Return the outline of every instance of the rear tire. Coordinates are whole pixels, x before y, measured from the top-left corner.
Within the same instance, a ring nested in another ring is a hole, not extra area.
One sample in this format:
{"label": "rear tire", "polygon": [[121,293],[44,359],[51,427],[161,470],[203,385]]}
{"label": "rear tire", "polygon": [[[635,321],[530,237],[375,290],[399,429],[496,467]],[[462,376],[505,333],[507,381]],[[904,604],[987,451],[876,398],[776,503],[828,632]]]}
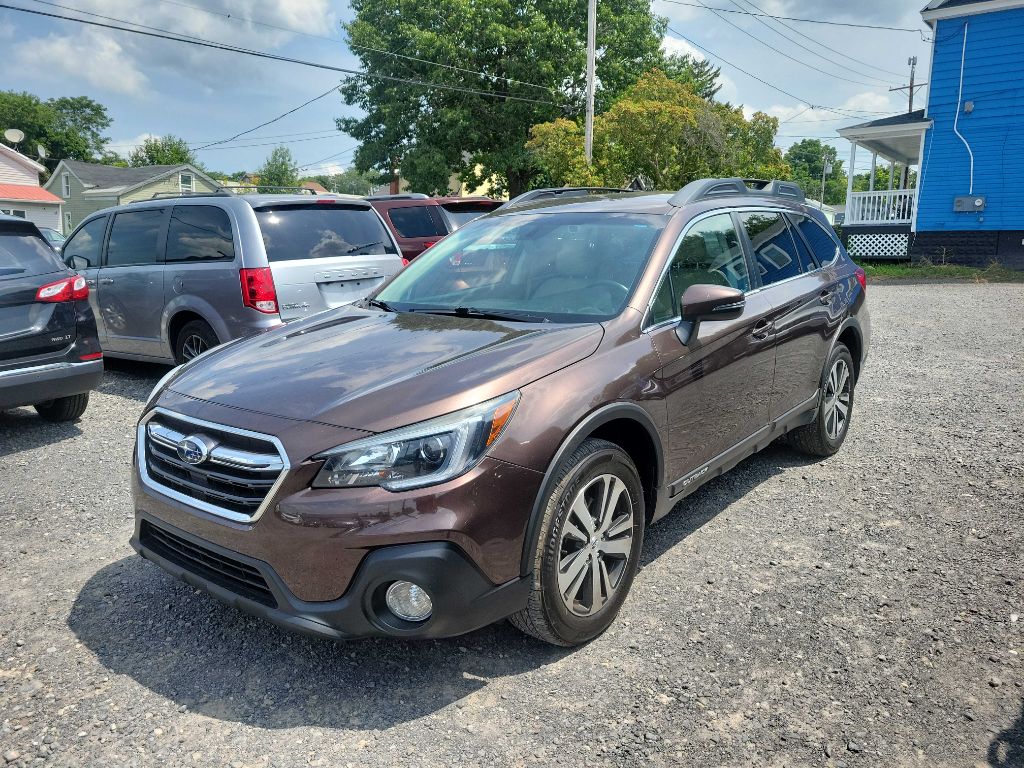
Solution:
{"label": "rear tire", "polygon": [[44,403],[36,404],[34,408],[42,419],[53,422],[69,422],[78,420],[84,413],[88,405],[89,399],[89,393],[85,393],[56,399]]}
{"label": "rear tire", "polygon": [[194,320],[184,325],[177,335],[174,348],[176,364],[180,365],[189,361],[200,354],[220,344],[216,334],[208,323],[202,320]]}
{"label": "rear tire", "polygon": [[851,354],[845,344],[837,343],[822,373],[817,415],[812,423],[792,430],[787,437],[789,444],[799,451],[813,456],[826,457],[833,455],[841,448],[848,433],[853,413],[855,381],[855,371]]}
{"label": "rear tire", "polygon": [[533,586],[526,608],[510,617],[511,623],[523,632],[555,645],[572,646],[586,642],[603,633],[614,620],[627,595],[638,567],[646,519],[643,489],[638,472],[629,456],[615,444],[600,439],[588,439],[559,466],[554,489],[546,500],[533,563]]}

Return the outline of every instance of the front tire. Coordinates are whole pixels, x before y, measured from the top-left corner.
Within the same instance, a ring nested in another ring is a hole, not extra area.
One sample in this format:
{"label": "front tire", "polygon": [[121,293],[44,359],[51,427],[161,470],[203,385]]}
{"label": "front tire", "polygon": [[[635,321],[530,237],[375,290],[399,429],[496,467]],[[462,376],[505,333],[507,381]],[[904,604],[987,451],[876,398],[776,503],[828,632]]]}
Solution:
{"label": "front tire", "polygon": [[88,393],[74,395],[55,399],[44,403],[36,404],[34,408],[42,419],[53,422],[69,422],[78,420],[84,413],[88,405],[89,399]]}
{"label": "front tire", "polygon": [[185,324],[179,332],[175,341],[175,358],[176,364],[181,365],[208,350],[219,345],[219,341],[215,333],[208,323],[202,320],[194,320]]}
{"label": "front tire", "polygon": [[845,344],[837,343],[823,371],[821,383],[818,410],[815,420],[811,423],[793,430],[788,436],[789,443],[799,451],[813,456],[826,457],[833,455],[840,449],[846,438],[853,414],[855,379],[855,371],[851,354]]}
{"label": "front tire", "polygon": [[605,631],[614,620],[627,595],[637,570],[645,526],[645,503],[640,477],[629,455],[615,444],[600,439],[588,439],[562,462],[557,474],[555,486],[546,501],[533,564],[533,587],[526,608],[510,617],[511,623],[523,632],[555,645],[571,646],[587,642]]}

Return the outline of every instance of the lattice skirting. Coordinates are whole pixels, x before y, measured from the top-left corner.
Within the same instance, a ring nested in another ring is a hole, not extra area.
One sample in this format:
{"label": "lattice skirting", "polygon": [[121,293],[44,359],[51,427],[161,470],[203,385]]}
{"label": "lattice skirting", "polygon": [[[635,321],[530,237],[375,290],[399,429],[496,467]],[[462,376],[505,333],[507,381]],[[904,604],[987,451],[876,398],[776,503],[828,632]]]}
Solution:
{"label": "lattice skirting", "polygon": [[910,239],[909,233],[868,233],[860,234],[850,233],[848,238],[847,249],[853,257],[864,259],[878,259],[907,258]]}

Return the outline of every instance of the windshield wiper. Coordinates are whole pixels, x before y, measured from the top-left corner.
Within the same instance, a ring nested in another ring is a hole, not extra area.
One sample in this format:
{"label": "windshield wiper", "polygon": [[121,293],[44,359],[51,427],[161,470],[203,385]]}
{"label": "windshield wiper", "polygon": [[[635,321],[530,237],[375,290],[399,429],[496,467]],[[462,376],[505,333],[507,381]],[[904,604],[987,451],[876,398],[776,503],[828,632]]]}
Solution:
{"label": "windshield wiper", "polygon": [[346,256],[352,254],[356,251],[374,246],[383,244],[383,241],[379,240],[363,244],[352,246],[344,252]]}
{"label": "windshield wiper", "polygon": [[396,312],[387,302],[374,298],[370,299],[366,300],[366,306],[377,308],[386,312]]}
{"label": "windshield wiper", "polygon": [[481,319],[528,322],[550,322],[548,318],[538,314],[513,310],[493,310],[468,307],[447,308],[443,307],[431,308],[419,308],[408,310],[413,312]]}

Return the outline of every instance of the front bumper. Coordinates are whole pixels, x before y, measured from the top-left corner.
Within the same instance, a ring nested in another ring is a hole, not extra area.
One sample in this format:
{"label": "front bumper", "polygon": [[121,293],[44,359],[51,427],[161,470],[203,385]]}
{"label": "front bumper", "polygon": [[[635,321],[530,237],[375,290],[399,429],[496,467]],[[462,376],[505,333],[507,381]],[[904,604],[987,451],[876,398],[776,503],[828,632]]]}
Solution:
{"label": "front bumper", "polygon": [[58,362],[22,368],[0,371],[0,408],[10,408],[43,403],[56,399],[89,392],[99,386],[103,372],[103,363],[102,359],[83,362]]}
{"label": "front bumper", "polygon": [[[501,619],[525,607],[531,586],[531,577],[522,577],[495,587],[455,545],[445,542],[427,542],[386,547],[370,552],[360,565],[344,596],[334,601],[314,602],[297,599],[269,564],[207,542],[143,513],[136,516],[136,529],[131,541],[132,548],[176,577],[227,604],[290,630],[335,639],[370,636],[435,638],[460,635]],[[401,620],[388,610],[383,599],[387,586],[398,579],[411,581],[423,587],[431,597],[434,611],[426,621],[413,623]]]}

